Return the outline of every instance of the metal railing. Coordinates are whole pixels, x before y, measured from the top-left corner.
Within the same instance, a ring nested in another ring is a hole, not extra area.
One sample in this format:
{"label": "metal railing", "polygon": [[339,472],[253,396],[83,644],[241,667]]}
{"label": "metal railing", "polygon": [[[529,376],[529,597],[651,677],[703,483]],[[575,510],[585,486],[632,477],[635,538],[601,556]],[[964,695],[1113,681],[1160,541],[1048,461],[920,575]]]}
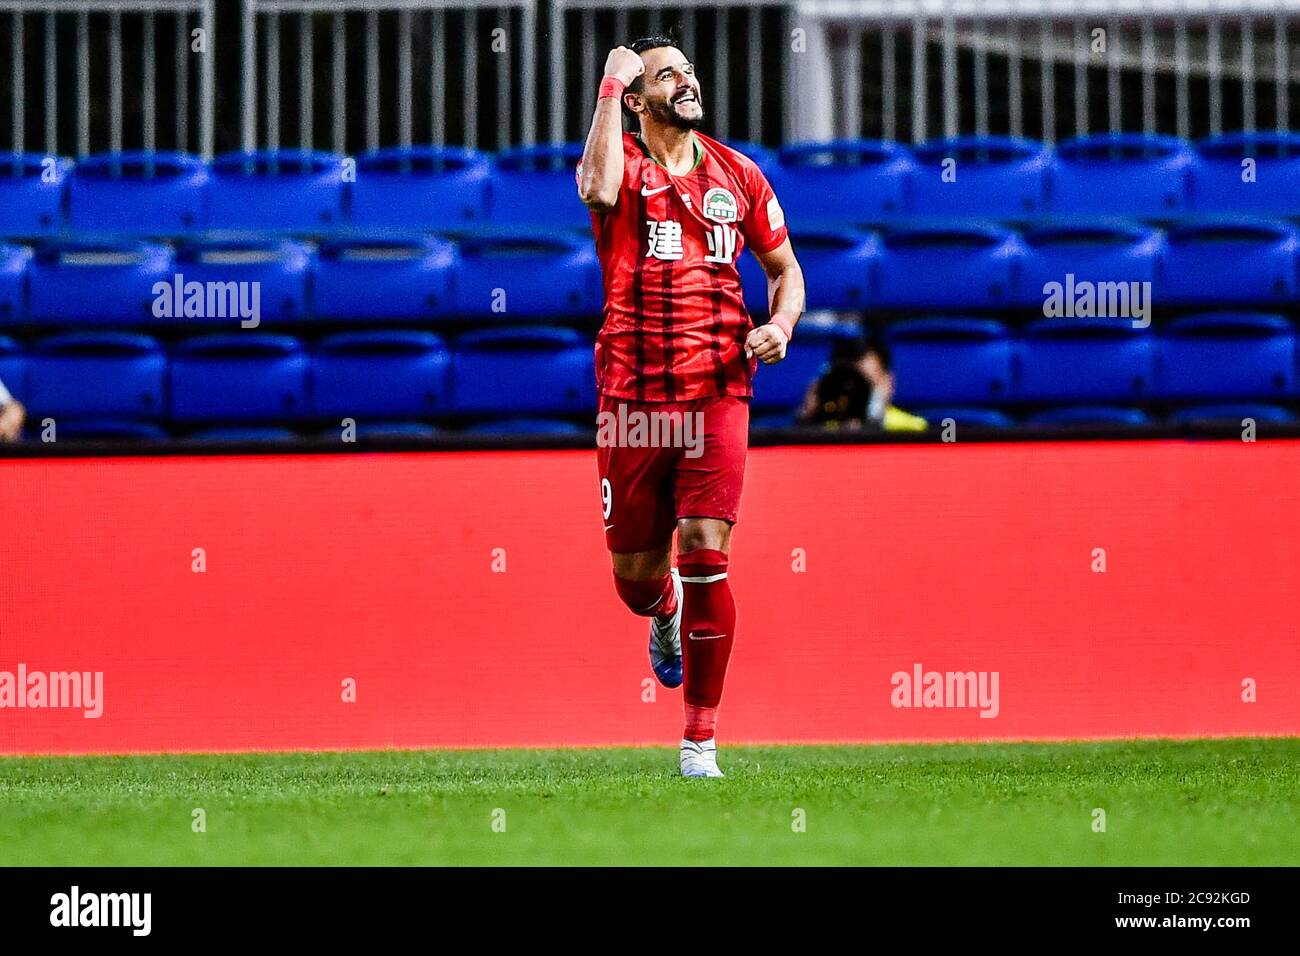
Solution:
{"label": "metal railing", "polygon": [[[321,144],[313,124],[314,96],[324,92],[332,103],[329,144],[336,151],[420,142],[501,148],[536,143],[540,132],[551,144],[583,139],[606,51],[637,37],[670,31],[703,66],[709,79],[710,127],[719,135],[778,141],[783,125],[781,28],[788,14],[786,0],[700,0],[682,5],[662,0],[646,0],[630,5],[594,0],[242,0],[241,148],[281,143],[282,98],[295,101],[300,123],[290,139],[301,146]],[[349,63],[357,58],[350,43],[363,50],[359,89],[349,87]],[[322,15],[330,40],[321,64],[313,34]],[[348,103],[365,121],[358,137]]]}
{"label": "metal railing", "polygon": [[1292,85],[1300,80],[1293,40],[1300,3],[1284,0],[1266,4],[1209,0],[1097,0],[1074,3],[1033,0],[973,2],[966,0],[800,0],[794,17],[823,55],[797,59],[790,94],[799,101],[794,139],[824,139],[839,136],[874,136],[918,142],[937,135],[1000,133],[1037,136],[1048,142],[1097,130],[1163,132],[1192,137],[1270,126],[1280,130],[1291,128]]}
{"label": "metal railing", "polygon": [[[312,149],[324,143],[337,152],[423,142],[441,146],[449,141],[448,130],[456,130],[455,141],[463,145],[496,148],[535,142],[537,106],[536,0],[243,0],[241,39],[241,146],[246,152],[262,145],[273,148],[282,145],[282,100],[284,88],[294,86],[298,121],[293,144]],[[314,122],[316,92],[324,89],[327,77],[330,108],[329,137],[323,141]],[[328,30],[328,59],[317,69],[316,38],[318,20]],[[349,77],[349,63],[360,51],[361,79],[354,87]],[[491,137],[486,137],[481,114],[490,106],[493,115]],[[286,31],[294,37],[287,56],[283,50]],[[459,84],[459,97],[447,95]]]}
{"label": "metal railing", "polygon": [[[154,151],[166,135],[172,148],[211,157],[214,143],[214,68],[216,20],[213,0],[0,0],[0,21],[9,36],[0,45],[9,55],[8,84],[10,151],[15,154],[38,149],[50,155],[74,151],[77,156],[104,150],[120,152],[126,147]],[[27,117],[30,84],[34,79],[40,89],[41,139],[29,141]],[[92,99],[106,98],[102,132],[92,135]],[[170,61],[169,105],[159,90],[159,63]],[[126,62],[124,35],[129,29],[138,60],[133,66]],[[29,58],[40,61],[39,80],[29,77]],[[159,118],[168,111],[174,114],[170,130]],[[65,79],[70,60],[72,74],[71,90]],[[134,134],[128,143],[127,126]]]}
{"label": "metal railing", "polygon": [[641,0],[630,5],[607,0],[155,0],[0,0],[0,149],[81,155],[105,151],[174,149],[201,154],[291,146],[351,153],[399,144],[464,145],[496,150],[522,144],[580,140],[585,135],[606,50],[651,32],[674,35],[699,66],[709,131],[725,139],[767,143],[863,136],[915,141],[967,133],[1041,137],[1048,141],[1097,130],[1164,132],[1192,138],[1236,129],[1291,128],[1300,72],[1300,0],[979,0]]}

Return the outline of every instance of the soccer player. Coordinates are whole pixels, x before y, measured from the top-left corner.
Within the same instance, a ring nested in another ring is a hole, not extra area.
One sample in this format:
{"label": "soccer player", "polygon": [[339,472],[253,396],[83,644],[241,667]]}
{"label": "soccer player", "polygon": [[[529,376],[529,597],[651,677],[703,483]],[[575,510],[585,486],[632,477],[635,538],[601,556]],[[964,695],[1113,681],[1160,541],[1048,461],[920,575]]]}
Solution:
{"label": "soccer player", "polygon": [[[690,59],[667,37],[652,37],[610,51],[577,178],[580,197],[591,211],[606,300],[603,326],[595,344],[600,417],[654,423],[668,417],[677,425],[672,435],[698,433],[698,442],[654,446],[640,440],[598,441],[597,457],[606,537],[618,595],[634,614],[650,618],[650,658],[655,675],[665,687],[684,686],[685,726],[680,748],[680,770],[686,777],[719,777],[715,740],[717,712],[735,633],[736,609],[728,580],[728,554],[743,481],[752,381],[758,362],[781,362],[804,305],[804,281],[787,235],[783,212],[765,176],[751,159],[698,131],[705,118],[700,84]],[[755,328],[743,304],[737,258],[748,245],[767,274],[770,322]],[[638,126],[636,134],[622,131],[622,112]],[[677,568],[671,564],[673,530],[678,536]]]}

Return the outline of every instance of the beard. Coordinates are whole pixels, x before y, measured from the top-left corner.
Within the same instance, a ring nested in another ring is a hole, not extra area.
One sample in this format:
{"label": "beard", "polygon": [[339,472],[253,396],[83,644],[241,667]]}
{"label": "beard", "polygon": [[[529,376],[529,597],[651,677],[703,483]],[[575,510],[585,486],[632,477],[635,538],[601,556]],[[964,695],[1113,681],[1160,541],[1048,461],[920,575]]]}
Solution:
{"label": "beard", "polygon": [[[696,130],[702,127],[705,119],[705,115],[701,103],[699,115],[694,117],[683,117],[676,109],[673,103],[666,101],[658,103],[647,102],[647,107],[651,115],[656,121],[683,130]],[[697,92],[697,103],[699,105],[699,96]]]}

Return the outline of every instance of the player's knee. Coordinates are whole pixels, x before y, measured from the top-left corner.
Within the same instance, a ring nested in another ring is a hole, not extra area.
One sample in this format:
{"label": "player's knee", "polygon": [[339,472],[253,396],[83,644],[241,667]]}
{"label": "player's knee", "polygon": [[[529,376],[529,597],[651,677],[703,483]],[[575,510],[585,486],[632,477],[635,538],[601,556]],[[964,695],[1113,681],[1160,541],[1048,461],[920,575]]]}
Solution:
{"label": "player's knee", "polygon": [[611,555],[614,575],[618,578],[634,581],[641,581],[661,578],[669,573],[671,558],[671,541],[662,547],[635,553],[616,553]]}
{"label": "player's knee", "polygon": [[634,614],[647,617],[656,614],[665,596],[667,584],[667,573],[661,578],[646,580],[632,580],[620,577],[616,573],[614,579],[616,592],[622,601]]}
{"label": "player's knee", "polygon": [[666,547],[638,553],[613,555],[613,569],[616,594],[633,613],[643,616],[653,615],[664,594],[670,567],[670,549]]}
{"label": "player's knee", "polygon": [[731,525],[721,519],[684,519],[678,523],[678,546],[681,553],[702,550],[709,550],[725,552],[729,551]]}

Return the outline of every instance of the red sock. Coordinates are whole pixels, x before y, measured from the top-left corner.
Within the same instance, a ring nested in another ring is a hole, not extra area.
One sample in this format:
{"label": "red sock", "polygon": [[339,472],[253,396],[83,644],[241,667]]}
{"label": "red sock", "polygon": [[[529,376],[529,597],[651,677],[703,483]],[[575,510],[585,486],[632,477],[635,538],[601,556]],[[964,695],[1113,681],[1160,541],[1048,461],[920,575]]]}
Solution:
{"label": "red sock", "polygon": [[718,707],[702,707],[687,703],[684,707],[685,715],[685,727],[683,735],[684,739],[697,742],[711,739],[715,737],[715,731]]}
{"label": "red sock", "polygon": [[634,614],[645,617],[655,616],[662,617],[669,617],[676,613],[676,596],[670,575],[665,575],[660,578],[642,581],[634,581],[621,578],[615,575],[615,588],[620,598]]}
{"label": "red sock", "polygon": [[679,555],[678,565],[684,589],[682,636],[684,656],[684,697],[686,708],[685,739],[697,741],[713,738],[716,716],[734,638],[736,608],[727,577],[728,558],[724,551],[701,549]]}

